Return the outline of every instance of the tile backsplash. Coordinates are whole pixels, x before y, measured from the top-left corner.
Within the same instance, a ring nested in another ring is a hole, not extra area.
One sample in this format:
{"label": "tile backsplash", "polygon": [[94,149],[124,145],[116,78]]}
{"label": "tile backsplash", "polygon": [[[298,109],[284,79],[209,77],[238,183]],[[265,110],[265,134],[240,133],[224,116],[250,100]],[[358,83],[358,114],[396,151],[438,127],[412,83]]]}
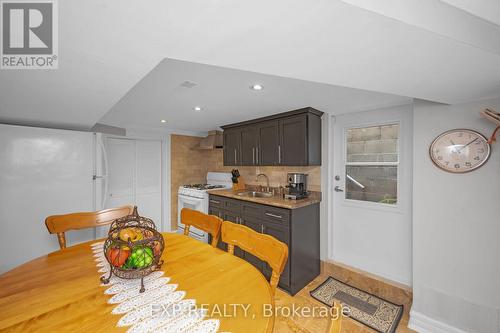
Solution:
{"label": "tile backsplash", "polygon": [[257,182],[256,176],[261,173],[266,174],[269,178],[270,186],[274,187],[283,186],[287,184],[286,174],[290,172],[298,172],[308,174],[308,190],[315,191],[321,191],[321,177],[320,166],[302,167],[266,166],[240,166],[236,167],[223,165],[223,149],[207,150],[201,150],[195,149],[198,145],[201,138],[197,137],[181,135],[171,135],[171,223],[173,228],[177,228],[177,192],[180,185],[194,183],[202,183],[206,182],[206,175],[208,171],[229,172],[233,169],[238,169],[245,183],[251,185],[265,185],[265,179],[261,176]]}
{"label": "tile backsplash", "polygon": [[207,151],[207,163],[208,171],[218,171],[229,172],[233,169],[238,169],[246,184],[257,185],[265,185],[265,178],[261,176],[257,182],[256,176],[261,173],[266,174],[269,178],[270,186],[275,187],[287,185],[287,181],[286,174],[292,172],[308,173],[308,190],[317,191],[321,191],[321,175],[320,166],[299,167],[279,166],[223,166],[223,153],[222,149]]}

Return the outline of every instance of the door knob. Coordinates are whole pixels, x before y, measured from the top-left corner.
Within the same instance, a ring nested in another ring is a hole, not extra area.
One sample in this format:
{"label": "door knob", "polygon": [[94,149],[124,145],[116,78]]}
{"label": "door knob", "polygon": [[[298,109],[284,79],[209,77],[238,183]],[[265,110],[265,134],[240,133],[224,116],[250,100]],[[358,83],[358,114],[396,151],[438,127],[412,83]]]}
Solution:
{"label": "door knob", "polygon": [[343,192],[343,188],[342,190],[339,186],[335,186],[334,191],[339,192]]}

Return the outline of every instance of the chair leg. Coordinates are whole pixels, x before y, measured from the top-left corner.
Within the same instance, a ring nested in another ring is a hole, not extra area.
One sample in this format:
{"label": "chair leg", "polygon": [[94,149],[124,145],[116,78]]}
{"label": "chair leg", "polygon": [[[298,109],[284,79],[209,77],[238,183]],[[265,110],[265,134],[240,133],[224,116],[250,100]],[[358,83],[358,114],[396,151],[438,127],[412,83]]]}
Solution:
{"label": "chair leg", "polygon": [[228,244],[228,251],[230,254],[234,254],[234,245],[232,244]]}
{"label": "chair leg", "polygon": [[184,235],[189,236],[190,225],[189,227],[189,225],[185,225],[184,230]]}

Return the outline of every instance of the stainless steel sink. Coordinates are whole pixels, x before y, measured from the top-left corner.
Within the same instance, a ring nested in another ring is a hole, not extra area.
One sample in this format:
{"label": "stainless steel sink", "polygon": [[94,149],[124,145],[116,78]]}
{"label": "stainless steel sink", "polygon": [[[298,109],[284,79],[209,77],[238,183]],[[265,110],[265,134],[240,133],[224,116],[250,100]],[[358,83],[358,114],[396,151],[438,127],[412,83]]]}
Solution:
{"label": "stainless steel sink", "polygon": [[271,192],[263,192],[251,191],[247,191],[249,192],[244,192],[238,193],[238,196],[247,197],[268,198],[269,198],[273,196],[273,193]]}

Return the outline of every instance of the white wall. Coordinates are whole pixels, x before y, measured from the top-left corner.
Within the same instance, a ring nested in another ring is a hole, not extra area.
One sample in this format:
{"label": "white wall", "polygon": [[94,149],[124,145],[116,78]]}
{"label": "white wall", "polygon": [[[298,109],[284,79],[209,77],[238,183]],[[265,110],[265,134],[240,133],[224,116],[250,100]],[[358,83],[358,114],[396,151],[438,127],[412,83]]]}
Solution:
{"label": "white wall", "polygon": [[[93,202],[92,178],[93,172],[93,133],[6,125],[0,124],[0,250],[2,254],[0,261],[0,274],[27,261],[59,249],[57,236],[49,234],[44,221],[50,215],[92,210]],[[66,232],[67,246],[93,239],[93,230],[79,230]]]}
{"label": "white wall", "polygon": [[488,162],[478,170],[465,174],[449,174],[433,166],[428,153],[429,145],[438,134],[453,128],[468,128],[476,130],[486,136],[490,136],[494,128],[493,124],[481,118],[477,112],[488,105],[500,111],[500,99],[452,106],[416,101],[414,111],[414,158],[413,177],[414,181],[413,206],[413,276],[414,298],[410,325],[420,332],[467,332],[496,333],[500,332],[500,153],[500,143],[493,144],[491,156]]}

